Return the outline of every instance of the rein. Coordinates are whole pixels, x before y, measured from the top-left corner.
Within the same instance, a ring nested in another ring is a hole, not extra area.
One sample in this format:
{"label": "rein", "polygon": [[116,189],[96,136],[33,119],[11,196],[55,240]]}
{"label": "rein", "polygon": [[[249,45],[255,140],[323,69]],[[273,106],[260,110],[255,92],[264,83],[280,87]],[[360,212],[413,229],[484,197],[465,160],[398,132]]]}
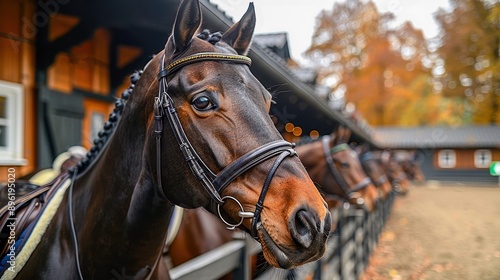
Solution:
{"label": "rein", "polygon": [[336,153],[341,151],[350,149],[349,145],[345,143],[342,143],[331,148],[331,150],[329,146],[330,138],[329,134],[322,137],[323,149],[326,161],[330,171],[333,176],[337,181],[343,192],[345,193],[346,197],[341,197],[343,200],[347,198],[348,200],[355,199],[356,203],[363,208],[364,204],[364,200],[358,192],[368,187],[372,180],[368,177],[363,178],[360,182],[356,183],[353,187],[350,187],[336,166],[332,155]]}
{"label": "rein", "polygon": [[[281,140],[269,142],[247,153],[230,164],[217,174],[210,170],[191,144],[182,126],[172,99],[168,92],[167,77],[186,65],[206,61],[216,61],[250,65],[252,60],[245,56],[220,53],[198,53],[173,61],[165,67],[165,54],[163,57],[160,71],[158,75],[159,85],[159,92],[154,103],[154,110],[157,162],[157,182],[160,194],[166,199],[161,178],[161,139],[163,131],[163,119],[166,118],[170,126],[181,151],[193,174],[202,185],[212,199],[212,210],[217,207],[217,212],[222,221],[227,225],[229,229],[233,229],[242,224],[244,218],[252,218],[252,235],[257,238],[256,234],[264,199],[274,174],[279,166],[286,157],[292,157],[297,155],[291,143]],[[223,190],[240,175],[257,165],[275,156],[278,156],[269,172],[264,184],[254,212],[246,212],[240,202],[232,196],[220,196]],[[221,216],[220,206],[228,200],[234,200],[242,210],[237,213],[241,220],[237,223],[228,222]]]}

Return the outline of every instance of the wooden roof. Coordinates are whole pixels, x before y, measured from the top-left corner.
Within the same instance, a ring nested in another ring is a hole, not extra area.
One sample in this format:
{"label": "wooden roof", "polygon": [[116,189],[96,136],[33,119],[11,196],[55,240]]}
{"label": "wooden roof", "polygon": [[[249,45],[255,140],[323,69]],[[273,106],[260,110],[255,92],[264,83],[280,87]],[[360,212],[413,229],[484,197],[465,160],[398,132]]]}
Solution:
{"label": "wooden roof", "polygon": [[[65,35],[53,41],[47,41],[46,29],[41,28],[37,35],[37,48],[45,50],[43,55],[37,56],[37,68],[42,71],[48,68],[53,62],[58,52],[65,51],[90,38],[97,27],[103,27],[109,29],[113,35],[112,46],[125,45],[141,47],[145,54],[134,63],[119,71],[111,71],[112,85],[120,82],[126,71],[130,72],[143,66],[153,54],[161,50],[171,30],[177,9],[180,0],[152,0],[145,3],[132,0],[111,1],[89,0],[73,0],[59,7],[59,13],[75,16],[80,19],[77,25]],[[338,112],[331,109],[326,102],[315,95],[312,87],[300,81],[284,62],[270,51],[264,47],[254,44],[251,49],[249,55],[253,59],[252,72],[270,92],[276,94],[275,98],[277,105],[273,106],[271,113],[275,115],[283,122],[292,122],[296,125],[302,127],[304,132],[316,129],[322,134],[328,134],[340,124],[347,126],[353,130],[352,141],[372,143],[370,135]],[[212,31],[227,30],[229,26],[233,24],[233,20],[208,0],[200,0],[203,16],[203,28],[210,27]]]}
{"label": "wooden roof", "polygon": [[408,148],[412,149],[425,148],[433,149],[434,148],[500,148],[500,126],[492,125],[490,126],[472,126],[450,127],[441,126],[433,127],[417,127],[413,128],[393,127],[378,127],[374,128],[374,140],[381,148]]}

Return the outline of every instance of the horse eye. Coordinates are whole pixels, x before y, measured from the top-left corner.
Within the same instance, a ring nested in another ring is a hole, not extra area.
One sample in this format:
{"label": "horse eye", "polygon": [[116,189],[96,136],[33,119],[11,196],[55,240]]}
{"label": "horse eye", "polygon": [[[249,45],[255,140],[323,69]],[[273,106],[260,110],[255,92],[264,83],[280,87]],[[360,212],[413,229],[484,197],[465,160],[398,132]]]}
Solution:
{"label": "horse eye", "polygon": [[206,96],[200,96],[194,99],[193,98],[192,105],[198,110],[202,110],[200,111],[207,110],[208,110],[214,107],[214,105],[210,99]]}
{"label": "horse eye", "polygon": [[350,166],[351,165],[347,162],[341,162],[341,167],[345,168],[349,168]]}

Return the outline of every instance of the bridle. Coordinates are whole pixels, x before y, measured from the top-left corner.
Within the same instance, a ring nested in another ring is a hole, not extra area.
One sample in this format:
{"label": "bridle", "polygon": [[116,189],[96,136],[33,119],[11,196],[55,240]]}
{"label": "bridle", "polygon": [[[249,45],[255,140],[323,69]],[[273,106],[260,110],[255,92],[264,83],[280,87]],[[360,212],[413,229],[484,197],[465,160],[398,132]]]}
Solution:
{"label": "bridle", "polygon": [[338,183],[344,193],[346,197],[342,196],[332,195],[336,197],[348,202],[354,200],[359,207],[365,208],[364,200],[359,192],[367,187],[372,183],[371,179],[367,176],[357,183],[352,187],[350,187],[334,163],[334,159],[332,155],[336,153],[341,151],[350,149],[350,146],[348,144],[344,143],[339,144],[330,148],[329,141],[330,143],[330,136],[325,134],[322,138],[323,149],[326,161],[328,166],[331,173]]}
{"label": "bridle", "polygon": [[[297,156],[293,144],[283,140],[269,142],[247,153],[230,164],[217,174],[210,170],[190,143],[181,124],[172,99],[168,93],[167,77],[184,66],[204,61],[218,61],[251,65],[251,59],[245,56],[220,53],[198,53],[173,61],[165,67],[165,54],[162,58],[161,69],[158,75],[159,87],[159,93],[154,102],[154,112],[156,143],[157,171],[157,183],[160,194],[163,198],[167,198],[162,187],[161,172],[161,139],[163,131],[163,117],[167,119],[181,151],[193,174],[203,186],[212,199],[212,208],[216,208],[219,216],[229,229],[234,229],[242,224],[245,218],[252,218],[251,233],[253,237],[257,239],[257,231],[265,197],[275,173],[285,158]],[[266,178],[254,212],[247,212],[236,198],[232,196],[221,197],[220,193],[237,177],[253,167],[273,157],[277,157]],[[71,235],[75,251],[75,261],[79,279],[83,279],[82,271],[80,266],[78,242],[73,217],[73,210],[72,199],[69,199],[68,209],[69,213]],[[232,200],[237,203],[241,210],[237,213],[241,220],[237,223],[229,222],[223,218],[220,208],[227,200]],[[73,198],[73,186],[77,176],[77,168],[72,171],[72,179],[69,189],[69,197]]]}
{"label": "bridle", "polygon": [[[253,237],[257,239],[257,228],[259,223],[265,197],[273,177],[278,168],[285,158],[297,156],[292,144],[283,140],[269,142],[247,153],[228,165],[216,174],[208,167],[198,154],[190,142],[181,124],[172,98],[168,93],[167,77],[171,75],[184,66],[204,61],[216,61],[250,65],[252,60],[245,56],[221,53],[204,52],[191,55],[178,59],[165,66],[165,55],[163,55],[160,71],[158,75],[159,91],[154,103],[154,112],[156,143],[157,186],[162,197],[166,199],[161,178],[161,139],[163,132],[163,119],[166,118],[170,126],[184,158],[188,164],[192,173],[202,185],[211,198],[211,207],[215,213],[215,208],[221,220],[227,225],[228,229],[233,229],[241,225],[245,218],[252,218],[251,233]],[[257,203],[254,212],[247,212],[236,198],[232,196],[221,197],[221,193],[233,180],[253,167],[273,157],[277,157],[265,180]],[[241,220],[236,223],[227,220],[223,218],[220,208],[228,200],[232,200],[242,209],[237,213]]]}
{"label": "bridle", "polygon": [[[374,160],[374,158],[372,152],[368,151],[360,155],[360,161],[363,163],[370,162],[368,161]],[[379,188],[380,187],[389,180],[385,174],[383,174],[379,176],[379,178],[375,181],[374,182],[375,186]]]}

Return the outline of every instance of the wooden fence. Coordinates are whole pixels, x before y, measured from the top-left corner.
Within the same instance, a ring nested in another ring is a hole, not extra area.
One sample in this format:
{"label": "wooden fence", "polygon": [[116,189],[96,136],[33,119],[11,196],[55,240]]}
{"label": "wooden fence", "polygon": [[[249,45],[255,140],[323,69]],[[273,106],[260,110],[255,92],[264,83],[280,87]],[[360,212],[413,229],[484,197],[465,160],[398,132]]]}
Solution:
{"label": "wooden fence", "polygon": [[[379,236],[391,211],[396,194],[392,195],[385,201],[372,213],[350,207],[339,208],[332,210],[332,216],[337,225],[337,229],[328,240],[327,250],[321,259],[290,271],[281,271],[277,273],[271,268],[257,277],[258,280],[275,280],[277,275],[281,275],[283,279],[311,279],[346,280],[359,279],[367,267],[371,254],[378,244]],[[252,238],[245,237],[225,244],[205,254],[179,266],[170,269],[171,280],[195,280],[216,279],[232,271],[234,279],[243,280],[251,279],[251,271],[250,262],[251,256],[260,252],[260,248]]]}

